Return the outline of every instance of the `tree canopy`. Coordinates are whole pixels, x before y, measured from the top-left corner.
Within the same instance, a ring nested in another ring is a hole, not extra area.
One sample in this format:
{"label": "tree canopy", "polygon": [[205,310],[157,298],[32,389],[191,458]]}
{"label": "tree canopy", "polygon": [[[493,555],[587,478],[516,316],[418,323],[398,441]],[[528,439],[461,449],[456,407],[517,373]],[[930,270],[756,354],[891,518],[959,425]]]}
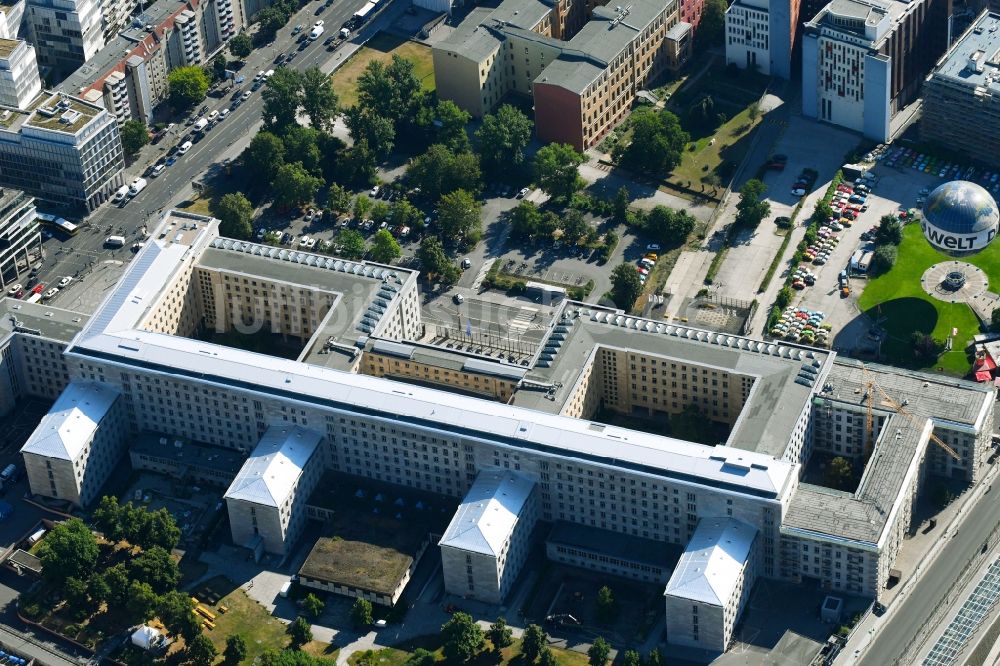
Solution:
{"label": "tree canopy", "polygon": [[454,284],[459,279],[461,271],[448,256],[441,242],[437,237],[428,235],[423,238],[416,254],[421,266],[421,272],[430,278],[434,278],[446,285]]}
{"label": "tree canopy", "polygon": [[351,229],[342,229],[337,236],[335,242],[340,248],[339,255],[347,259],[358,260],[364,256],[366,249],[366,242],[364,237],[358,231]]}
{"label": "tree canopy", "polygon": [[613,158],[627,168],[658,178],[662,178],[679,164],[685,147],[691,138],[682,128],[676,115],[669,111],[664,110],[658,112],[650,111],[634,114],[630,121],[632,135],[630,143],[626,146],[619,145],[614,148]]}
{"label": "tree canopy", "polygon": [[297,113],[302,101],[303,74],[297,70],[286,67],[279,67],[268,80],[267,85],[262,92],[263,103],[262,114],[266,129],[279,134],[287,128],[296,123]]}
{"label": "tree canopy", "polygon": [[280,137],[268,131],[261,131],[253,138],[248,146],[241,155],[241,161],[252,183],[260,188],[267,188],[274,179],[278,171],[284,163],[285,150],[284,145]]}
{"label": "tree canopy", "polygon": [[481,234],[482,221],[481,216],[481,204],[466,190],[459,189],[440,197],[438,208],[438,231],[444,237],[455,240],[461,244],[477,242]]}
{"label": "tree canopy", "polygon": [[460,664],[468,662],[481,650],[485,643],[483,631],[467,613],[457,611],[441,628],[441,635],[443,642],[443,652],[447,660],[454,664]]}
{"label": "tree canopy", "polygon": [[356,105],[347,110],[345,117],[345,121],[352,138],[356,143],[364,140],[373,154],[382,159],[386,158],[393,149],[396,135],[396,129],[392,119],[360,105]]}
{"label": "tree canopy", "polygon": [[478,193],[481,188],[481,175],[478,157],[471,153],[456,153],[447,146],[440,144],[434,144],[429,147],[425,153],[415,158],[411,163],[407,172],[408,177],[413,184],[421,189],[422,193],[433,201],[443,195],[461,188],[471,193]]}
{"label": "tree canopy", "polygon": [[229,50],[234,57],[241,59],[248,57],[253,49],[252,40],[246,32],[241,32],[232,37],[229,43]]}
{"label": "tree canopy", "polygon": [[393,55],[391,62],[387,63],[377,60],[371,60],[357,80],[358,106],[375,114],[390,119],[395,125],[409,118],[421,84],[414,74],[414,63],[397,55]]}
{"label": "tree canopy", "polygon": [[195,615],[190,594],[174,590],[161,595],[158,602],[156,613],[168,630],[184,637],[185,641],[190,641],[201,632],[201,620]]}
{"label": "tree canopy", "polygon": [[125,540],[144,549],[157,546],[170,550],[176,547],[181,535],[172,514],[165,508],[150,512],[146,507],[136,506],[131,502],[120,505],[116,496],[103,496],[92,516],[93,524],[109,539],[115,541]]}
{"label": "tree canopy", "polygon": [[612,297],[616,305],[626,311],[630,310],[641,293],[643,287],[635,266],[628,263],[623,263],[614,269],[611,276],[612,288]]}
{"label": "tree canopy", "polygon": [[755,228],[770,214],[770,203],[763,198],[766,191],[764,183],[757,179],[749,179],[740,190],[740,199],[737,206],[736,224],[744,227]]}
{"label": "tree canopy", "polygon": [[170,71],[168,78],[168,87],[170,103],[176,110],[185,111],[205,99],[209,86],[209,80],[204,68],[197,66],[181,66]]}
{"label": "tree canopy", "polygon": [[373,620],[372,613],[372,605],[370,601],[362,598],[357,598],[354,603],[351,610],[351,621],[354,626],[359,629],[367,627],[371,625]]}
{"label": "tree canopy", "polygon": [[326,131],[331,128],[338,108],[338,97],[333,87],[330,75],[324,73],[317,67],[310,67],[303,72],[301,80],[301,103],[303,112],[309,117],[311,126],[316,129]]}
{"label": "tree canopy", "polygon": [[42,565],[42,573],[46,580],[59,584],[71,577],[86,579],[96,564],[99,554],[99,548],[95,537],[88,526],[77,518],[71,518],[55,526],[39,544],[37,553]]}
{"label": "tree canopy", "polygon": [[249,239],[252,235],[253,206],[242,192],[224,194],[215,208],[214,214],[220,219],[219,231],[221,235],[238,239]]}
{"label": "tree canopy", "polygon": [[248,648],[245,638],[240,634],[232,634],[226,638],[226,646],[224,652],[224,659],[227,664],[234,666],[240,663],[247,657],[248,652]]}
{"label": "tree canopy", "polygon": [[584,156],[568,144],[552,143],[540,149],[536,154],[534,164],[534,171],[535,179],[539,186],[553,198],[568,201],[577,190],[582,186],[583,182],[579,175],[578,167],[584,162]]}
{"label": "tree canopy", "polygon": [[209,637],[203,634],[199,634],[186,646],[186,653],[187,661],[195,666],[211,666],[217,655],[217,650]]}
{"label": "tree canopy", "polygon": [[607,662],[610,652],[610,646],[603,637],[598,636],[593,642],[587,653],[590,666],[604,666]]}
{"label": "tree canopy", "polygon": [[131,156],[138,152],[141,148],[149,143],[149,133],[145,124],[141,120],[131,119],[121,125],[119,132],[120,133],[123,150],[127,155]]}
{"label": "tree canopy", "polygon": [[498,652],[503,649],[513,644],[512,630],[507,624],[505,618],[499,616],[490,626],[486,633],[486,635],[492,645],[494,650]]}
{"label": "tree canopy", "polygon": [[647,234],[665,247],[676,247],[686,242],[688,236],[694,229],[696,221],[687,211],[671,209],[665,206],[657,205],[645,216],[644,227]]}
{"label": "tree canopy", "polygon": [[524,163],[525,157],[524,151],[530,141],[533,129],[533,121],[518,109],[508,104],[504,104],[493,114],[486,114],[483,118],[480,127],[476,132],[477,149],[484,167],[492,172],[504,172],[512,168],[518,168]]}
{"label": "tree canopy", "polygon": [[289,635],[293,646],[300,647],[304,645],[312,640],[312,635],[311,626],[304,617],[298,616],[288,627],[286,631]]}
{"label": "tree canopy", "polygon": [[132,578],[149,584],[157,594],[163,594],[177,587],[181,575],[178,565],[169,552],[160,546],[154,546],[141,552],[129,561],[129,571]]}
{"label": "tree canopy", "polygon": [[272,192],[275,204],[281,208],[289,208],[312,201],[318,190],[323,184],[323,180],[309,173],[303,166],[301,161],[289,164],[283,164],[278,170],[272,183]]}
{"label": "tree canopy", "polygon": [[423,106],[419,111],[418,123],[425,127],[430,142],[445,145],[449,150],[459,153],[469,152],[471,146],[465,125],[471,120],[471,115],[459,107],[452,100],[439,100],[436,104]]}
{"label": "tree canopy", "polygon": [[374,234],[370,254],[373,261],[387,264],[400,257],[402,253],[400,245],[390,232],[386,229],[381,229]]}
{"label": "tree canopy", "polygon": [[547,643],[547,635],[538,624],[529,624],[525,629],[523,633],[521,651],[524,658],[529,664],[534,662],[539,656]]}

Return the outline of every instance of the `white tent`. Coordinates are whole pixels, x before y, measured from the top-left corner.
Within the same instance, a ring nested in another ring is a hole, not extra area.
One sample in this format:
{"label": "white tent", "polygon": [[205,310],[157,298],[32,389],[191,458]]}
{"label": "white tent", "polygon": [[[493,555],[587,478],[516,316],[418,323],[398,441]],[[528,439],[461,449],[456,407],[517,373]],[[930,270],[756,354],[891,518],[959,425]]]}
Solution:
{"label": "white tent", "polygon": [[145,650],[148,650],[156,646],[160,640],[160,632],[156,629],[143,624],[132,634],[131,639],[133,644]]}

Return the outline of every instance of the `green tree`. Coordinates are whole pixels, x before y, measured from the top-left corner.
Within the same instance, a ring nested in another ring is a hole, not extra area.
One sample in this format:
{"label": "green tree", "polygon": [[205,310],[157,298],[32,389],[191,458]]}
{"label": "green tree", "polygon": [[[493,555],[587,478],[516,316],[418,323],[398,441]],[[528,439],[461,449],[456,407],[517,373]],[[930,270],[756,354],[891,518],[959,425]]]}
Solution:
{"label": "green tree", "polygon": [[418,648],[413,651],[404,663],[404,666],[434,666],[437,660],[433,653],[423,648]]}
{"label": "green tree", "polygon": [[614,149],[613,158],[627,168],[658,178],[662,178],[679,164],[685,147],[691,137],[682,128],[677,116],[668,110],[657,112],[651,111],[635,114],[629,123],[632,133],[631,142],[626,146],[619,144]]}
{"label": "green tree", "polygon": [[887,244],[876,246],[869,267],[869,271],[872,276],[877,276],[885,273],[892,269],[896,261],[898,254],[898,250],[895,245]]}
{"label": "green tree", "polygon": [[902,241],[903,227],[899,220],[891,214],[882,216],[875,232],[874,241],[876,245],[893,245],[898,246]]}
{"label": "green tree", "polygon": [[394,54],[389,64],[376,60],[371,60],[357,80],[358,106],[368,110],[375,114],[390,119],[395,125],[410,117],[421,85],[414,72],[414,63]]}
{"label": "green tree", "polygon": [[841,456],[837,456],[830,461],[825,472],[825,478],[826,484],[830,487],[838,490],[849,491],[853,489],[853,473],[850,461],[846,458]]}
{"label": "green tree", "polygon": [[227,637],[224,653],[224,659],[227,664],[234,666],[246,659],[248,652],[248,647],[246,642],[241,634],[233,634]]}
{"label": "green tree", "polygon": [[166,508],[164,507],[151,512],[143,508],[143,521],[137,542],[139,546],[146,549],[158,546],[168,551],[176,547],[180,540],[181,532],[173,516]]}
{"label": "green tree", "polygon": [[211,666],[217,655],[217,651],[209,637],[203,634],[199,634],[187,645],[186,652],[187,662],[197,666]]}
{"label": "green tree", "polygon": [[484,644],[484,632],[466,612],[456,612],[441,628],[442,647],[445,658],[452,664],[462,664],[471,660],[482,648]]}
{"label": "green tree", "polygon": [[387,222],[389,218],[391,210],[389,204],[384,201],[376,200],[372,202],[371,210],[369,214],[370,218],[377,224],[381,225],[382,222]]}
{"label": "green tree", "polygon": [[539,660],[540,666],[557,666],[558,661],[551,649],[546,646],[541,651]]}
{"label": "green tree", "polygon": [[991,330],[994,332],[1000,332],[1000,307],[999,307],[992,310],[991,315]]}
{"label": "green tree", "polygon": [[63,583],[62,588],[62,592],[68,606],[72,609],[85,609],[88,601],[88,593],[87,584],[84,580],[74,577],[69,577]]}
{"label": "green tree", "polygon": [[507,624],[505,618],[499,616],[490,626],[485,633],[493,647],[494,651],[499,652],[503,649],[513,644],[512,630]]}
{"label": "green tree", "polygon": [[209,81],[204,69],[198,66],[181,66],[170,71],[168,78],[168,87],[170,103],[177,110],[186,111],[205,99],[209,86]]}
{"label": "green tree", "polygon": [[461,188],[474,194],[481,190],[481,174],[478,157],[470,153],[455,153],[445,145],[436,144],[429,146],[425,153],[415,158],[411,163],[407,171],[408,178],[416,186],[420,188],[423,194],[433,201],[443,195]]}
{"label": "green tree", "polygon": [[621,661],[621,666],[641,666],[642,661],[639,653],[635,650],[630,649],[623,653]]}
{"label": "green tree", "polygon": [[577,209],[572,208],[565,211],[562,218],[561,226],[562,234],[561,239],[568,244],[573,245],[578,244],[581,239],[585,238],[592,228],[590,224],[585,220],[583,214]]}
{"label": "green tree", "polygon": [[416,228],[422,227],[423,223],[422,212],[405,199],[398,199],[391,205],[390,220],[392,225]]}
{"label": "green tree", "polygon": [[604,666],[607,662],[610,651],[610,647],[604,638],[599,636],[594,641],[591,646],[587,651],[589,666]]}
{"label": "green tree", "polygon": [[924,333],[920,331],[914,331],[911,335],[910,344],[914,357],[920,362],[924,364],[935,362],[945,348],[945,343],[932,337],[932,335]]}
{"label": "green tree", "polygon": [[653,648],[647,656],[646,662],[647,666],[663,666],[663,659],[661,654],[658,648]]}
{"label": "green tree", "polygon": [[276,135],[267,131],[261,131],[253,138],[248,146],[241,155],[240,160],[251,182],[260,189],[270,186],[279,170],[284,164],[285,149],[282,140]]}
{"label": "green tree", "polygon": [[357,260],[361,259],[364,255],[366,250],[366,243],[364,237],[358,232],[352,229],[342,229],[338,234],[335,242],[340,248],[340,255],[346,259]]}
{"label": "green tree", "polygon": [[256,21],[259,27],[255,38],[261,42],[269,42],[273,40],[278,30],[284,26],[288,20],[288,16],[277,6],[272,6],[263,8],[256,16]]}
{"label": "green tree", "polygon": [[351,611],[351,621],[355,628],[359,629],[370,626],[373,620],[372,605],[368,600],[361,598],[357,598],[353,604]]}
{"label": "green tree", "polygon": [[534,164],[534,176],[538,185],[555,199],[568,202],[574,193],[584,184],[579,175],[578,167],[584,162],[584,157],[568,144],[552,143],[540,149],[536,154]]}
{"label": "green tree", "polygon": [[534,663],[546,646],[548,637],[546,633],[536,624],[529,624],[523,633],[521,651],[524,658],[529,664]]}
{"label": "green tree", "polygon": [[234,57],[241,59],[248,57],[253,49],[252,41],[248,34],[244,32],[240,32],[231,39],[229,43],[229,50]]}
{"label": "green tree", "polygon": [[613,204],[614,209],[613,220],[618,224],[627,224],[629,209],[631,201],[628,189],[623,186],[617,190]]}
{"label": "green tree", "polygon": [[815,206],[811,220],[814,224],[819,225],[825,224],[834,216],[834,212],[830,204],[825,201],[821,201]]}
{"label": "green tree", "polygon": [[311,626],[304,617],[299,616],[288,626],[287,632],[291,639],[292,646],[298,648],[304,645],[312,640],[312,635]]}
{"label": "green tree", "polygon": [[430,137],[433,143],[438,143],[446,146],[455,153],[464,153],[470,151],[470,141],[465,128],[471,118],[470,114],[459,107],[452,100],[439,100],[436,105],[425,107],[427,118],[423,124],[431,126]]}
{"label": "green tree", "polygon": [[764,183],[757,179],[749,179],[740,190],[740,199],[737,205],[737,213],[735,221],[737,225],[755,229],[764,219],[770,215],[770,203],[763,198],[766,190]]}
{"label": "green tree", "polygon": [[133,557],[129,564],[130,575],[133,579],[148,583],[159,595],[175,588],[180,579],[180,571],[176,562],[167,550],[157,545],[141,552],[138,556]]}
{"label": "green tree", "polygon": [[302,608],[310,615],[315,618],[322,614],[326,604],[316,595],[314,593],[310,593],[302,600]]}
{"label": "green tree", "polygon": [[478,242],[481,232],[481,204],[467,191],[460,189],[442,196],[438,206],[438,225],[439,233],[447,238],[455,240],[462,244]]}
{"label": "green tree", "polygon": [[162,613],[156,610],[160,601],[150,584],[136,580],[131,580],[125,589],[125,599],[124,607],[132,620],[138,622],[144,622],[157,615],[172,632],[175,628],[167,622]]}
{"label": "green tree", "polygon": [[613,621],[617,613],[617,607],[611,589],[605,585],[598,590],[597,599],[597,613],[600,623],[607,624]]}
{"label": "green tree", "polygon": [[384,159],[390,154],[394,146],[396,129],[392,119],[386,116],[380,115],[372,110],[359,105],[355,105],[346,111],[345,121],[354,142],[366,141],[372,152],[378,157]]}
{"label": "green tree", "polygon": [[361,220],[368,219],[368,215],[372,208],[373,204],[372,200],[366,194],[360,194],[355,200],[353,210],[355,218]]}
{"label": "green tree", "polygon": [[122,540],[121,515],[122,508],[116,496],[110,495],[103,495],[99,501],[98,506],[94,509],[91,518],[93,524],[108,540],[115,541]]}
{"label": "green tree", "polygon": [[373,261],[380,263],[388,264],[400,257],[402,253],[400,245],[387,229],[381,229],[375,233],[372,241],[371,254]]}
{"label": "green tree", "polygon": [[328,207],[337,212],[345,213],[351,210],[351,193],[338,183],[332,183],[328,191]]}
{"label": "green tree", "polygon": [[667,247],[676,247],[686,242],[688,236],[694,229],[696,221],[686,210],[674,210],[658,204],[646,216],[644,225],[645,231],[659,243]]}
{"label": "green tree", "polygon": [[97,608],[103,603],[108,603],[112,597],[111,589],[105,576],[95,571],[90,577],[87,582],[87,593],[91,601]]}
{"label": "green tree", "polygon": [[437,237],[428,235],[423,238],[416,254],[421,266],[421,272],[431,278],[435,278],[445,285],[451,285],[458,281],[461,271],[447,255],[441,242]]}
{"label": "green tree", "polygon": [[96,539],[90,529],[79,518],[71,518],[55,526],[38,545],[37,555],[41,561],[43,578],[58,585],[70,577],[85,578],[92,572],[99,556],[99,549]]}
{"label": "green tree", "polygon": [[214,81],[221,81],[225,79],[228,62],[223,52],[220,52],[211,62],[211,76]]}
{"label": "green tree", "polygon": [[524,163],[525,157],[524,151],[530,141],[533,129],[533,123],[523,112],[508,104],[504,104],[493,114],[486,114],[483,118],[480,127],[476,132],[477,150],[484,167],[492,173],[507,173],[509,169],[519,167]]}
{"label": "green tree", "polygon": [[521,200],[518,205],[511,213],[509,218],[510,222],[510,236],[512,240],[530,240],[537,237],[540,230],[542,217],[537,207],[532,201]]}
{"label": "green tree", "polygon": [[612,297],[616,305],[626,311],[630,310],[641,293],[643,286],[636,267],[627,263],[623,263],[614,269],[611,276],[612,288]]}
{"label": "green tree", "polygon": [[120,609],[124,607],[128,598],[129,587],[130,581],[126,567],[123,563],[119,563],[107,569],[101,574],[94,573],[94,577],[101,577],[108,588],[109,592],[106,598],[108,605]]}
{"label": "green tree", "polygon": [[369,185],[375,181],[377,167],[376,156],[369,147],[367,141],[363,139],[355,144],[345,155],[341,165],[341,172],[345,180],[356,184]]}
{"label": "green tree", "polygon": [[301,162],[297,162],[290,164],[284,164],[278,170],[272,184],[272,192],[275,204],[280,208],[289,208],[312,201],[323,182],[321,178],[311,175],[303,166]]}
{"label": "green tree", "polygon": [[279,134],[296,123],[297,112],[302,103],[303,74],[297,70],[286,67],[279,67],[269,79],[262,93],[263,103],[262,115],[266,129]]}
{"label": "green tree", "polygon": [[317,67],[310,67],[304,71],[301,81],[301,103],[305,114],[309,117],[312,127],[320,130],[327,131],[332,127],[333,120],[337,112],[338,102],[338,97],[333,87],[330,75],[324,73]]}
{"label": "green tree", "polygon": [[702,13],[695,39],[695,46],[698,51],[703,51],[714,46],[720,46],[724,43],[725,29],[725,15],[728,8],[728,0],[706,0],[702,9]]}
{"label": "green tree", "polygon": [[312,127],[306,127],[296,124],[286,128],[282,139],[286,155],[294,156],[310,174],[319,177],[323,175],[323,169],[324,155],[319,143],[325,138],[322,132]]}
{"label": "green tree", "polygon": [[148,144],[150,140],[148,130],[146,126],[141,120],[131,119],[121,125],[120,130],[120,134],[123,150],[125,154],[130,156],[134,155],[144,146]]}
{"label": "green tree", "polygon": [[193,603],[189,594],[174,590],[161,596],[156,607],[156,613],[168,630],[183,637],[186,642],[193,640],[201,631],[201,621],[195,614],[193,610]]}
{"label": "green tree", "polygon": [[221,235],[232,238],[241,239],[249,239],[252,235],[253,206],[242,192],[224,194],[215,208],[214,214],[220,219],[219,231]]}

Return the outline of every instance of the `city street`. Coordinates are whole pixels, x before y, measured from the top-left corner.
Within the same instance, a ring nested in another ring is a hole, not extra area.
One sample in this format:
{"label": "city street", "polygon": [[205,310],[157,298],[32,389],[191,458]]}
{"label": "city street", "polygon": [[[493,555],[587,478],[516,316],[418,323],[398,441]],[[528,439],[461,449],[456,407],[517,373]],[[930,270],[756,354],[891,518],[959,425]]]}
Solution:
{"label": "city street", "polygon": [[[46,286],[64,276],[78,276],[107,261],[129,261],[132,255],[131,245],[140,239],[142,226],[154,226],[158,215],[192,196],[192,182],[204,180],[227,159],[236,159],[261,127],[262,98],[260,89],[207,132],[203,139],[156,178],[148,178],[148,186],[123,208],[107,202],[91,215],[73,239],[54,237],[46,240],[43,246],[45,254],[40,279]],[[300,70],[316,66],[329,73],[376,32],[390,24],[403,8],[388,4],[356,37],[333,52],[327,51],[322,38],[312,42],[303,51],[297,51],[297,37],[290,34],[297,23],[307,27],[321,17],[325,22],[328,35],[336,33],[344,21],[365,4],[365,0],[338,0],[332,7],[316,16],[317,1],[310,2],[292,17],[270,45],[254,50],[246,61],[240,73],[248,79],[241,85],[247,91],[256,72],[274,68],[273,60],[280,53],[297,52],[296,58],[287,66]],[[147,146],[136,161],[125,172],[125,181],[130,182],[190,130],[180,119],[156,146]],[[208,97],[204,103],[210,110],[228,108],[233,92],[227,91],[220,97]],[[126,236],[125,247],[113,250],[104,246],[104,239],[113,234]]]}

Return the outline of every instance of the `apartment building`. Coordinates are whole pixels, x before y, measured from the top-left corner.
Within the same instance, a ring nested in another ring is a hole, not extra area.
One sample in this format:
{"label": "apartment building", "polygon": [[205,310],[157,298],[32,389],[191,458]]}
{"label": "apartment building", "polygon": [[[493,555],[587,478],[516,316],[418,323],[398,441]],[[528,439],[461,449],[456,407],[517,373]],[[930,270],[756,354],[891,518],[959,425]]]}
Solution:
{"label": "apartment building", "polygon": [[995,132],[986,130],[1000,122],[1000,13],[983,12],[941,58],[924,82],[920,135],[923,140],[966,155],[985,164],[997,164],[1000,153],[1000,139]]}
{"label": "apartment building", "polygon": [[27,0],[25,17],[29,38],[37,50],[38,63],[44,69],[53,71],[57,77],[66,76],[95,56],[105,44],[101,4],[98,0]]}
{"label": "apartment building", "polygon": [[233,542],[245,546],[259,555],[260,551],[287,556],[306,524],[306,513],[302,507],[315,487],[323,470],[320,445],[323,438],[322,433],[300,427],[274,425],[266,431],[248,458],[225,494]]}
{"label": "apartment building", "polygon": [[0,38],[9,39],[16,39],[22,36],[22,31],[26,4],[26,0],[12,0],[0,6]]}
{"label": "apartment building", "polygon": [[0,106],[25,111],[29,105],[41,92],[41,81],[36,60],[35,48],[22,40],[0,39]]}
{"label": "apartment building", "polygon": [[111,197],[115,189],[122,185],[123,153],[116,120],[102,106],[63,94],[46,92],[35,100],[29,113],[5,111],[0,122],[0,184],[22,190],[51,209],[73,213],[89,212]]}
{"label": "apartment building", "polygon": [[21,450],[30,487],[44,489],[45,495],[54,499],[64,500],[78,507],[86,506],[95,499],[108,476],[123,454],[126,437],[129,431],[128,421],[120,395],[110,387],[95,382],[71,382],[61,394]]}
{"label": "apartment building", "polygon": [[33,198],[18,190],[7,188],[0,191],[0,289],[7,290],[10,286],[18,283],[21,276],[27,273],[31,265],[42,257],[41,236]]}
{"label": "apartment building", "polygon": [[725,17],[726,62],[740,68],[787,79],[791,77],[792,53],[798,33],[801,0],[737,0],[730,5]]}
{"label": "apartment building", "polygon": [[803,41],[803,115],[861,132],[868,139],[887,142],[894,134],[897,114],[918,98],[921,84],[935,62],[947,48],[950,0],[922,0],[908,3],[895,0],[834,0],[805,25]]}
{"label": "apartment building", "polygon": [[484,470],[478,474],[440,541],[444,581],[447,592],[489,603],[502,604],[530,551],[530,537],[538,518],[538,505],[534,482],[518,473],[504,470]]}
{"label": "apartment building", "polygon": [[666,586],[665,597],[668,641],[673,644],[702,649],[717,653],[725,652],[730,644],[737,623],[744,609],[754,582],[756,529],[740,521],[729,518],[704,518],[700,523]]}
{"label": "apartment building", "polygon": [[[816,580],[823,588],[876,599],[882,594],[903,539],[913,528],[913,508],[931,474],[975,481],[988,469],[996,392],[992,387],[837,358],[834,352],[707,331],[628,315],[620,311],[566,300],[556,305],[508,399],[472,378],[489,376],[485,365],[510,366],[510,361],[441,348],[425,354],[415,293],[414,272],[220,238],[216,220],[170,212],[92,317],[59,355],[59,345],[36,347],[44,336],[11,328],[12,343],[0,358],[12,373],[0,385],[0,404],[11,405],[16,384],[24,395],[21,354],[56,352],[50,379],[39,392],[72,382],[104,385],[119,395],[130,433],[152,432],[247,454],[278,430],[314,432],[316,468],[465,500],[442,540],[448,589],[471,598],[502,599],[523,564],[519,528],[536,520],[569,525],[595,536],[591,544],[563,535],[550,541],[555,559],[658,583],[673,569],[664,603],[679,605],[671,640],[708,650],[725,650],[755,579]],[[314,304],[301,292],[297,329],[312,335],[287,334],[302,351],[283,359],[220,344],[201,334],[223,322],[228,335],[249,309],[260,322],[273,320],[271,299],[285,283],[314,285]],[[297,516],[309,513],[286,493],[269,494],[275,502],[234,501],[231,518],[241,529],[236,542],[279,553],[294,539]],[[799,479],[813,451],[836,452],[867,468],[854,491],[834,491]],[[710,447],[656,433],[664,418],[694,405],[720,440]],[[709,596],[696,597],[698,561],[726,556]],[[873,381],[905,411],[879,400],[868,433],[863,395]],[[625,553],[602,542],[618,537],[649,546]],[[650,425],[644,431],[611,424],[616,412]],[[31,492],[52,497],[47,476],[35,476]],[[933,432],[950,444],[957,460],[929,439]],[[509,478],[520,491],[503,495]],[[294,266],[296,279],[283,277]]]}
{"label": "apartment building", "polygon": [[66,78],[59,86],[60,90],[92,102],[100,103],[122,123],[130,119],[142,120],[148,125],[152,125],[154,109],[167,97],[167,77],[171,69],[181,66],[206,63],[224,47],[229,38],[246,27],[244,6],[229,0],[189,0],[179,4],[174,0],[161,0],[146,8],[140,17],[144,24],[121,31],[93,58]]}
{"label": "apartment building", "polygon": [[553,6],[539,0],[507,0],[492,12],[475,11],[446,39],[432,50],[437,81],[442,81],[437,92],[478,118],[489,112],[509,93],[534,98],[536,132],[541,140],[565,142],[582,151],[596,144],[625,117],[637,92],[683,64],[690,53],[692,26],[680,20],[679,3],[644,0],[616,8],[568,2]]}

